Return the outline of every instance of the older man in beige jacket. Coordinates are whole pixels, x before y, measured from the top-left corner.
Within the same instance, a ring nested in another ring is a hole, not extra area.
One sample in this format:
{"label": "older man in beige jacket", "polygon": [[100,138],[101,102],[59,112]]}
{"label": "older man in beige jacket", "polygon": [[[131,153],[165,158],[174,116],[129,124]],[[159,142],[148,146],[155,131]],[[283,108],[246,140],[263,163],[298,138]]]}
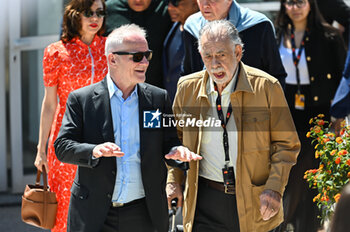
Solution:
{"label": "older man in beige jacket", "polygon": [[241,61],[243,46],[237,31],[231,23],[225,20],[209,22],[202,28],[199,38],[199,51],[207,69],[179,79],[177,92],[174,102],[173,109],[176,119],[183,122],[177,123],[178,133],[184,145],[201,156],[203,160],[196,160],[197,156],[187,157],[176,154],[167,156],[167,158],[185,160],[190,161],[190,168],[187,173],[186,179],[181,171],[173,168],[169,168],[167,189],[168,201],[177,197],[182,202],[181,184],[185,183],[183,211],[183,218],[184,230],[188,232],[194,231],[207,232],[223,231],[232,232],[265,232],[270,231],[277,227],[283,220],[282,198],[290,170],[296,162],[300,147],[298,136],[281,87],[277,79],[260,70],[244,65]]}

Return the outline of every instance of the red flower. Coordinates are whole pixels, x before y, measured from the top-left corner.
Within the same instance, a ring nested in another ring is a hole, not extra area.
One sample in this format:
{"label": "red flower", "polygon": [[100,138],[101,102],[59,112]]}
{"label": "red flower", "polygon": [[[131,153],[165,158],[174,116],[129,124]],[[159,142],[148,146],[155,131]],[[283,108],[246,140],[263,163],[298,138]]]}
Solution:
{"label": "red flower", "polygon": [[321,131],[321,127],[317,126],[315,126],[314,129],[315,133],[320,133]]}
{"label": "red flower", "polygon": [[337,157],[335,161],[336,164],[339,164],[341,162],[341,158],[339,157]]}
{"label": "red flower", "polygon": [[317,124],[320,126],[323,126],[325,124],[324,120],[318,120]]}
{"label": "red flower", "polygon": [[350,160],[349,158],[346,162],[347,165],[350,166]]}
{"label": "red flower", "polygon": [[337,137],[336,140],[337,143],[340,144],[343,142],[342,138],[341,137]]}
{"label": "red flower", "polygon": [[338,201],[341,196],[341,194],[339,193],[335,195],[334,198],[337,203]]}

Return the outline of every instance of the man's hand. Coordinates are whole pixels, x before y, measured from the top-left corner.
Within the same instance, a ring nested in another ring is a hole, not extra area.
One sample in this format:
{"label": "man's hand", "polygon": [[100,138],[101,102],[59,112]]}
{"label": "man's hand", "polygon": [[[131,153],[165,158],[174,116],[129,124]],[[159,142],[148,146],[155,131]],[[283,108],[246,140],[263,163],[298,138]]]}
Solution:
{"label": "man's hand", "polygon": [[168,209],[171,209],[171,202],[172,200],[177,198],[178,199],[177,204],[177,208],[182,207],[183,197],[182,189],[180,184],[174,183],[167,183],[166,187],[166,191],[168,203]]}
{"label": "man's hand", "polygon": [[169,153],[165,155],[165,158],[167,159],[180,160],[178,161],[188,162],[194,160],[201,160],[202,158],[201,156],[190,151],[187,147],[182,146],[178,146],[171,149]]}
{"label": "man's hand", "polygon": [[110,142],[105,142],[107,143],[100,144],[96,146],[93,150],[93,155],[95,158],[106,157],[120,157],[124,156],[124,155],[123,151],[122,153],[120,147],[115,144]]}
{"label": "man's hand", "polygon": [[340,130],[342,129],[341,125],[344,120],[344,118],[336,118],[334,121],[332,120],[331,128],[334,129],[335,135],[338,136],[340,135]]}
{"label": "man's hand", "polygon": [[259,197],[260,197],[260,204],[261,202],[260,210],[263,220],[267,221],[268,220],[277,214],[280,208],[281,200],[281,196],[278,192],[271,190],[267,189],[263,191]]}

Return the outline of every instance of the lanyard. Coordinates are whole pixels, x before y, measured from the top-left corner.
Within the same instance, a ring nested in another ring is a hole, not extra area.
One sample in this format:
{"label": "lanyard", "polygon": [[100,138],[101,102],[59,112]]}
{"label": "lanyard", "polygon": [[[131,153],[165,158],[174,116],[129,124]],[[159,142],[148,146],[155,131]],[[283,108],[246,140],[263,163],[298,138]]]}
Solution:
{"label": "lanyard", "polygon": [[[216,100],[216,105],[218,116],[221,122],[221,125],[224,131],[223,134],[223,144],[225,153],[225,157],[226,165],[224,166],[227,166],[230,160],[229,155],[229,150],[228,135],[227,131],[226,126],[229,120],[232,113],[232,106],[230,101],[229,106],[226,115],[226,122],[225,120],[222,109],[221,101],[221,97],[219,93],[218,94],[218,96]],[[217,90],[217,86],[215,84],[215,90],[218,92]]]}
{"label": "lanyard", "polygon": [[296,76],[297,80],[298,94],[300,94],[300,75],[298,66],[305,43],[305,38],[306,38],[308,33],[307,32],[308,30],[306,29],[303,36],[297,56],[296,53],[296,47],[295,40],[294,27],[292,27],[291,30],[291,42],[292,48],[293,62],[296,69]]}

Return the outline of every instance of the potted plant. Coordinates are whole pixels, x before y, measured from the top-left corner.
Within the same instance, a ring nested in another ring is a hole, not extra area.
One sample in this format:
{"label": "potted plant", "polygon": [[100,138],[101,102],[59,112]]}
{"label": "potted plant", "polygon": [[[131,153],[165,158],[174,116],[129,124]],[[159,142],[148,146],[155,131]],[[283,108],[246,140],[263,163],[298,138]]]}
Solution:
{"label": "potted plant", "polygon": [[308,182],[311,188],[317,189],[318,193],[313,200],[322,212],[320,216],[322,223],[331,217],[334,211],[334,205],[339,200],[341,191],[344,185],[348,183],[350,179],[350,126],[345,126],[345,122],[342,123],[340,132],[338,137],[334,133],[330,132],[330,124],[322,118],[325,116],[321,114],[316,117],[309,120],[312,126],[306,136],[313,139],[312,142],[315,146],[315,158],[320,160],[318,169],[306,170],[304,177]]}

